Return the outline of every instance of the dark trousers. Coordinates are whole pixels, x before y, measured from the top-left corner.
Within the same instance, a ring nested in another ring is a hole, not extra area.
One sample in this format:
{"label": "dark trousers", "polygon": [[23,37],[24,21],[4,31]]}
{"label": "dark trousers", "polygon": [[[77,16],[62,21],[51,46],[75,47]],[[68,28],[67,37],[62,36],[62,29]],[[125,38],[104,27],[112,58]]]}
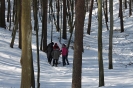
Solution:
{"label": "dark trousers", "polygon": [[66,65],[65,60],[66,56],[62,56],[62,60],[63,66]]}
{"label": "dark trousers", "polygon": [[55,65],[56,67],[58,63],[58,59],[53,59],[53,67]]}
{"label": "dark trousers", "polygon": [[66,62],[68,66],[69,64],[69,62],[67,56],[62,56],[62,62],[64,67],[66,64]]}
{"label": "dark trousers", "polygon": [[52,57],[51,55],[48,59],[48,61],[51,65]]}
{"label": "dark trousers", "polygon": [[68,56],[66,54],[66,59],[65,59],[67,63],[67,65],[69,65]]}
{"label": "dark trousers", "polygon": [[51,56],[52,51],[48,51],[50,52],[47,52],[47,55],[48,63],[51,64],[52,58],[52,54]]}

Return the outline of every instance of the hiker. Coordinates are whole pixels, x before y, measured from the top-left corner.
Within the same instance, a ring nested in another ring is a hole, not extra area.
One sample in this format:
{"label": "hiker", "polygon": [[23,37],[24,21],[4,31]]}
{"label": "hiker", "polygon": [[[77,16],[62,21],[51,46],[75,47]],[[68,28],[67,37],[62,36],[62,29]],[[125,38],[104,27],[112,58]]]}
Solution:
{"label": "hiker", "polygon": [[53,47],[53,49],[57,49],[60,50],[60,49],[57,43],[55,43]]}
{"label": "hiker", "polygon": [[68,50],[65,44],[62,45],[62,51],[61,49],[62,55],[62,62],[64,67],[66,65],[66,61],[68,66],[69,64],[69,62],[67,57],[68,55]]}
{"label": "hiker", "polygon": [[46,52],[47,54],[48,63],[51,64],[52,58],[52,54],[51,54],[53,50],[53,47],[54,43],[52,42],[48,44]]}
{"label": "hiker", "polygon": [[54,64],[57,68],[59,58],[60,56],[60,51],[58,46],[55,46],[52,52],[53,60],[53,65],[51,66],[54,66]]}

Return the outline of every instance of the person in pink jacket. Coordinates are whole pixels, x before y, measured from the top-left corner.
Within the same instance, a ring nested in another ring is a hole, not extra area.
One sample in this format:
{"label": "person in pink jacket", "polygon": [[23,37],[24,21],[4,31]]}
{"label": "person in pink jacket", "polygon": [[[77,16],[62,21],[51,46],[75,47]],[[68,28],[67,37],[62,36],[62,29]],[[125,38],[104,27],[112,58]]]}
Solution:
{"label": "person in pink jacket", "polygon": [[67,58],[68,52],[68,50],[65,44],[62,45],[62,51],[61,49],[62,55],[62,62],[64,67],[66,65],[66,61],[68,66],[69,64],[69,62]]}

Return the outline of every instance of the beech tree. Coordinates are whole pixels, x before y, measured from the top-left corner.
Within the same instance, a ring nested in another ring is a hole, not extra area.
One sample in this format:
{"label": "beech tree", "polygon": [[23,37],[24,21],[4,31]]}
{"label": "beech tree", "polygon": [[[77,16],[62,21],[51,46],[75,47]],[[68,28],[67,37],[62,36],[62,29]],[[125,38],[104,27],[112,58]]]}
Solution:
{"label": "beech tree", "polygon": [[85,0],[76,0],[76,4],[75,17],[76,15],[75,22],[75,37],[74,50],[74,54],[73,67],[72,82],[72,88],[81,88],[81,84],[82,76],[81,78],[82,68],[82,54],[83,46],[82,48],[83,44],[83,33],[84,25],[85,11]]}
{"label": "beech tree", "polygon": [[22,68],[21,81],[21,87],[19,88],[35,88],[34,75],[33,67],[32,52],[31,44],[32,36],[31,20],[31,0],[22,0],[22,16],[21,21],[22,37],[22,48],[21,63]]}

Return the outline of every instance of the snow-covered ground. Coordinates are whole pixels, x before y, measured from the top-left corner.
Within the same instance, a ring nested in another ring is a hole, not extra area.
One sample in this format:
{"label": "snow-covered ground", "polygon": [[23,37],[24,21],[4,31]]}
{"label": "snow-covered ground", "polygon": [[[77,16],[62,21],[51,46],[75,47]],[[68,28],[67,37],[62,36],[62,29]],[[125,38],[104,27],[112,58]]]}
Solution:
{"label": "snow-covered ground", "polygon": [[[103,54],[104,72],[105,86],[101,88],[133,88],[133,65],[128,65],[133,62],[133,29],[132,31],[133,25],[133,17],[128,17],[128,8],[124,13],[124,20],[125,32],[121,33],[120,32],[120,24],[118,16],[118,0],[114,0],[114,24],[113,45],[113,69],[111,70],[108,69],[108,61],[109,31],[107,31],[105,23],[103,21]],[[15,40],[14,48],[10,48],[11,36],[11,31],[6,30],[2,28],[0,28],[0,88],[20,88],[21,78],[21,64],[20,66],[21,51],[18,47],[18,33]],[[87,25],[88,19],[88,12],[86,15],[85,22],[84,43],[84,49],[82,65],[82,88],[98,88],[99,82],[99,74],[98,61],[97,34],[98,30],[97,29],[97,23],[95,11],[93,11],[92,25],[91,32],[92,30],[91,35],[87,35],[86,32]],[[46,53],[40,51],[40,88],[71,88],[72,80],[72,76],[73,56],[73,51],[70,47],[69,50],[69,54],[68,58],[71,65],[67,65],[63,68],[62,63],[58,65],[58,67],[53,67],[47,63]],[[35,72],[35,77],[37,77],[37,69],[36,48],[36,44],[35,35],[33,35],[32,42],[33,59]],[[55,32],[54,31],[53,40],[53,41],[58,43],[59,44],[60,48],[61,46],[58,42],[59,33]],[[48,25],[49,30],[48,33],[48,44],[50,41],[50,25]],[[67,40],[62,40],[62,42],[67,42]],[[60,61],[62,62],[62,58],[60,55]]]}

